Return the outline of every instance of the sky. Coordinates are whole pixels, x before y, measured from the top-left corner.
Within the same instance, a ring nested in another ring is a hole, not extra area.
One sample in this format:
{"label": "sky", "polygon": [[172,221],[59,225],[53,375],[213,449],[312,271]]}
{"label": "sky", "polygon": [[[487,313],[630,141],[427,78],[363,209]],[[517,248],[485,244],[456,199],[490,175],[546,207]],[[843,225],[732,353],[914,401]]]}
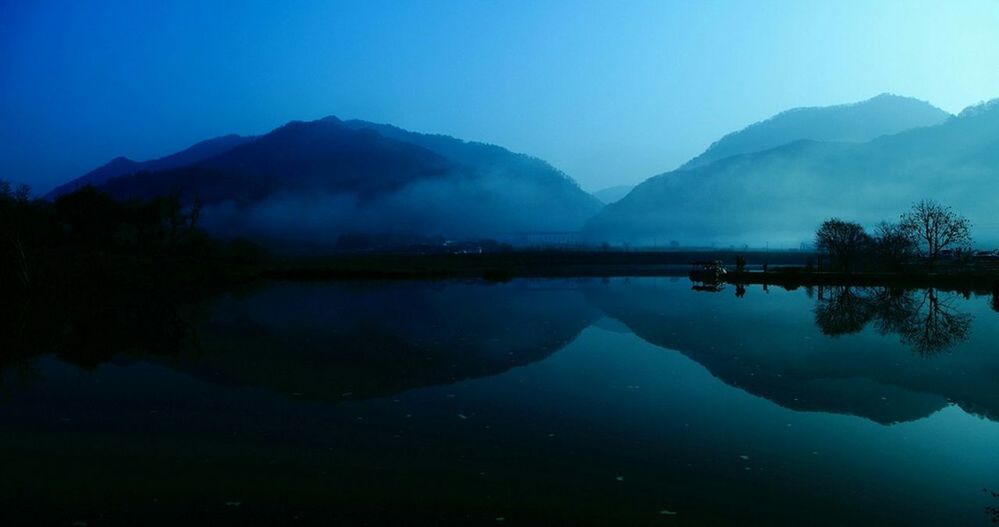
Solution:
{"label": "sky", "polygon": [[340,1],[86,1],[0,0],[0,178],[29,183],[40,193],[121,155],[140,160],[167,155],[202,139],[230,133],[260,134],[291,120],[310,120],[329,115],[390,123],[409,129],[487,142],[543,158],[576,179],[586,191],[636,182],[679,166],[725,134],[789,108],[857,102],[885,92],[917,97],[955,114],[966,106],[999,96],[999,1],[709,1],[570,0]]}

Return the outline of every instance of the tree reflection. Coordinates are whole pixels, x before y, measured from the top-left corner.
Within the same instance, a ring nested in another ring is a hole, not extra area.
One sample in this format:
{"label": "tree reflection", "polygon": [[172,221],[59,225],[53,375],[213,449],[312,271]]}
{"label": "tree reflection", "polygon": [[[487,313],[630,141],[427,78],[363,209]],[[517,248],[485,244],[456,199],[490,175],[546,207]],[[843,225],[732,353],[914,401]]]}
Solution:
{"label": "tree reflection", "polygon": [[818,291],[818,301],[815,311],[815,320],[824,335],[835,336],[860,332],[871,319],[873,314],[872,305],[869,297],[861,288],[843,287],[828,288],[820,287]]}
{"label": "tree reflection", "polygon": [[835,336],[860,332],[871,322],[880,334],[899,334],[900,342],[922,355],[931,355],[945,350],[967,339],[972,319],[970,314],[962,312],[954,306],[954,294],[940,292],[935,289],[907,290],[896,288],[875,288],[836,286],[819,288],[817,304],[815,310],[815,321],[824,335]]}

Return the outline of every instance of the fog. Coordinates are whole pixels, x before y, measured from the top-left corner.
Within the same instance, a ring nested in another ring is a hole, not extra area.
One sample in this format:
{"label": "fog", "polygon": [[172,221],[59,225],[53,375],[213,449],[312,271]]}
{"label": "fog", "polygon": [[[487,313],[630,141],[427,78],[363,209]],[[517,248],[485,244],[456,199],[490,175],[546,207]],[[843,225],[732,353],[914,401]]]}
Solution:
{"label": "fog", "polygon": [[528,231],[578,231],[593,210],[559,200],[549,187],[543,184],[513,179],[500,171],[485,175],[449,177],[415,181],[395,191],[366,198],[348,192],[310,191],[281,192],[256,203],[241,206],[229,201],[204,207],[202,225],[215,234],[228,237],[238,236],[282,241],[286,243],[335,244],[341,235],[354,233],[401,234],[452,239],[509,238]]}

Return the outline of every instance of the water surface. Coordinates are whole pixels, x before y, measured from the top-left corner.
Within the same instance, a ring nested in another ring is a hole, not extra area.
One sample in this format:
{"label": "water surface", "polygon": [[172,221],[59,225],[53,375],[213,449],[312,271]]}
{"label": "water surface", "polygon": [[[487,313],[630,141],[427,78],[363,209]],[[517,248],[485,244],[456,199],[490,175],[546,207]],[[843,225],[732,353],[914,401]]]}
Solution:
{"label": "water surface", "polygon": [[0,408],[0,499],[11,524],[138,524],[182,522],[310,524],[533,523],[672,525],[734,524],[795,525],[989,525],[998,500],[984,490],[999,487],[999,318],[988,297],[952,292],[850,288],[693,291],[686,279],[524,280],[492,285],[475,282],[271,283],[249,292],[225,296],[165,318],[181,337],[163,346],[110,343],[95,361],[91,342],[84,361],[67,349],[3,363]]}

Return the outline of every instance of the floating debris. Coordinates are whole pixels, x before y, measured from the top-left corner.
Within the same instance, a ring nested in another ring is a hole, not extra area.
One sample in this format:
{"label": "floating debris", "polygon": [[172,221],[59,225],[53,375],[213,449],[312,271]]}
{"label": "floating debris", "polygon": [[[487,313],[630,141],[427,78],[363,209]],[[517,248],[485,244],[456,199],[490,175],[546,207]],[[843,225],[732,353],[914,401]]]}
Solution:
{"label": "floating debris", "polygon": [[458,416],[460,419],[465,420],[469,418],[466,415],[459,413]]}
{"label": "floating debris", "polygon": [[662,515],[669,516],[673,516],[677,515],[677,512],[664,509],[659,511],[659,514]]}
{"label": "floating debris", "polygon": [[623,481],[624,481],[624,477],[622,476],[617,476],[615,479],[620,482]]}
{"label": "floating debris", "polygon": [[748,460],[750,459],[748,455],[739,455],[740,459],[744,460]]}
{"label": "floating debris", "polygon": [[226,503],[225,501],[225,506],[230,507],[237,507],[241,506],[241,502],[239,501],[227,501]]}

